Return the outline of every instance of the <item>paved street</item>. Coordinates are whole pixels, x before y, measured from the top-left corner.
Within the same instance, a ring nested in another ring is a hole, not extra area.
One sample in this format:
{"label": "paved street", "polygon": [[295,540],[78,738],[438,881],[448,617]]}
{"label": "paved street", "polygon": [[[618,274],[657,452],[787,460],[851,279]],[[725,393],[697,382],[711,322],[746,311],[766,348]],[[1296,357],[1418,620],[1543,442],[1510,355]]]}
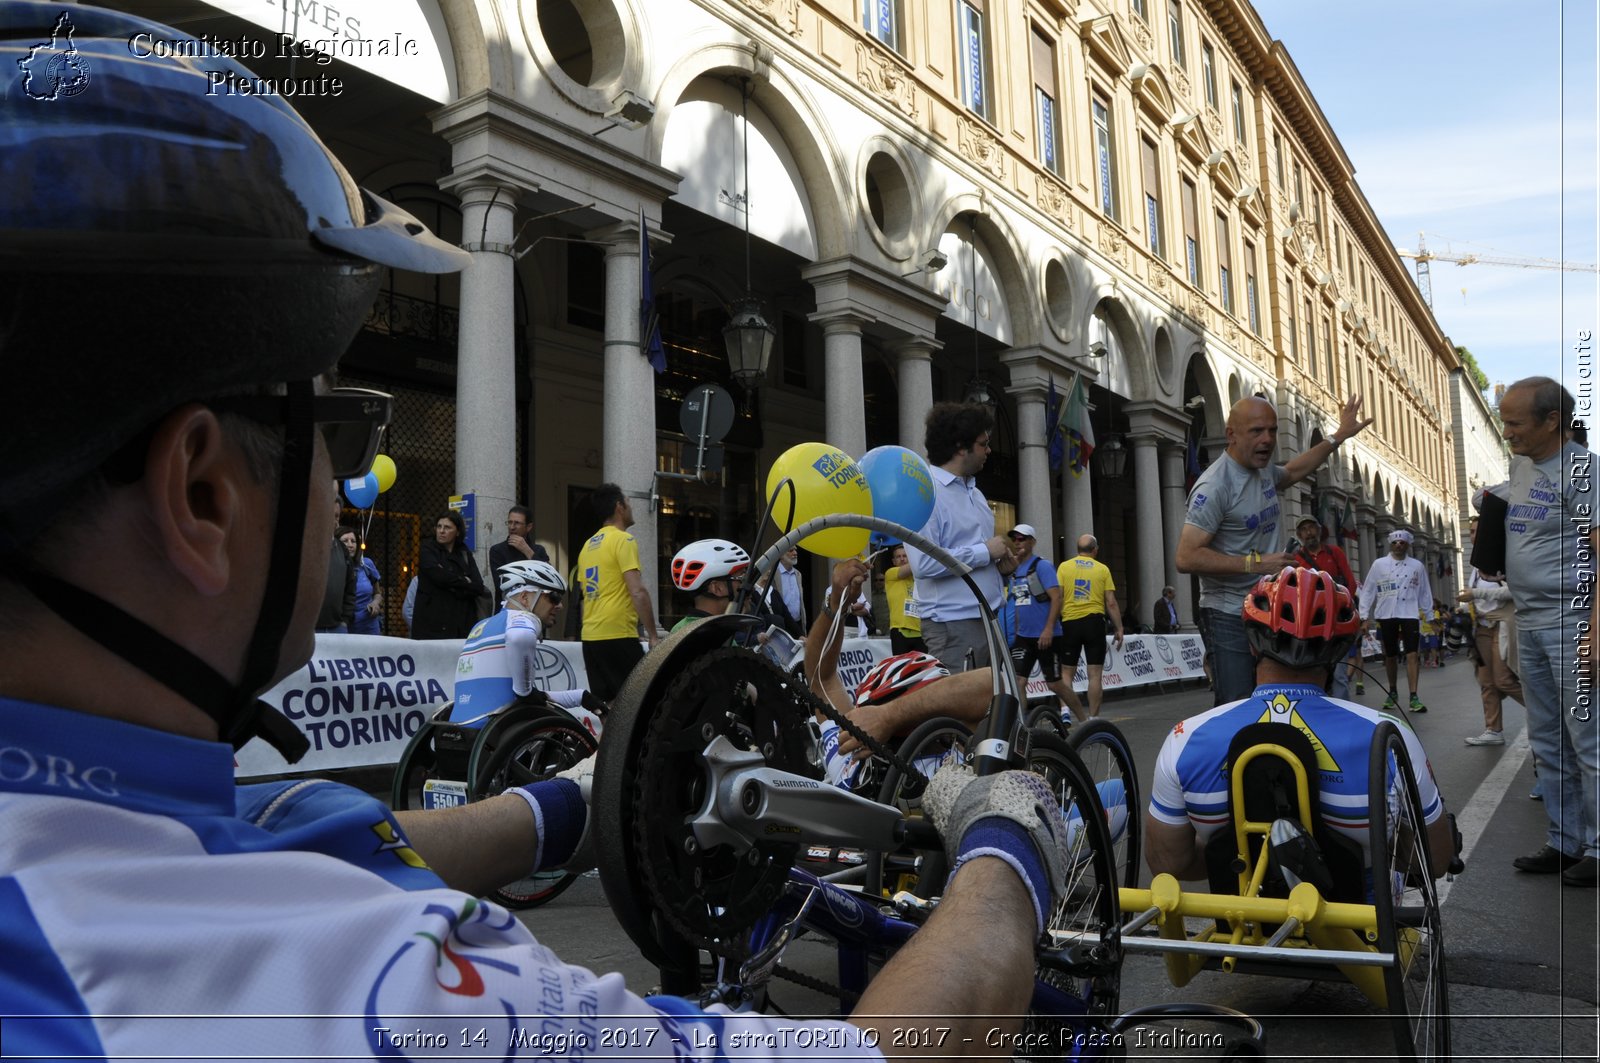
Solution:
{"label": "paved street", "polygon": [[[1510,860],[1543,844],[1546,817],[1540,804],[1527,798],[1532,774],[1521,707],[1506,703],[1506,747],[1466,747],[1462,739],[1482,730],[1481,708],[1470,665],[1460,657],[1439,670],[1424,670],[1420,685],[1429,713],[1411,718],[1422,737],[1448,804],[1458,813],[1468,846],[1466,873],[1445,885],[1444,912],[1456,1057],[1512,1060],[1596,1057],[1596,891],[1564,888],[1556,877],[1529,876],[1512,871]],[[1160,1001],[1201,1000],[1226,1004],[1262,1019],[1269,1028],[1269,1053],[1273,1059],[1382,1057],[1393,1052],[1388,1022],[1345,984],[1204,973],[1182,990],[1169,987],[1159,959],[1129,956],[1123,971],[1124,1007]],[[632,988],[648,992],[656,977],[611,918],[596,878],[585,879],[551,905],[523,916],[540,940],[569,960],[623,973]],[[1161,739],[1175,721],[1210,706],[1210,692],[1192,687],[1187,690],[1108,700],[1104,714],[1126,732],[1146,780]],[[791,1013],[821,1006],[822,999],[790,985],[779,985],[773,997]],[[826,960],[819,947],[800,945],[790,959],[804,969]],[[1364,703],[1378,705],[1383,698],[1370,678]],[[1381,678],[1381,661],[1368,666]]]}

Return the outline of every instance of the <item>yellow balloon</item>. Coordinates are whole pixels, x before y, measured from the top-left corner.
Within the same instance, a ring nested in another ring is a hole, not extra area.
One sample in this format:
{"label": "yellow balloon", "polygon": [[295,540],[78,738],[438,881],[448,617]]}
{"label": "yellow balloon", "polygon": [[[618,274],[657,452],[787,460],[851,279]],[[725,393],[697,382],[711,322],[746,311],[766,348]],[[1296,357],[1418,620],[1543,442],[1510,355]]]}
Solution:
{"label": "yellow balloon", "polygon": [[387,492],[393,485],[396,479],[397,471],[394,461],[388,455],[379,454],[375,457],[371,471],[376,475],[379,493]]}
{"label": "yellow balloon", "polygon": [[[784,479],[792,479],[794,486],[793,506],[787,487],[779,493],[771,516],[781,531],[786,532],[818,516],[841,514],[872,515],[872,494],[865,477],[856,461],[837,448],[820,442],[798,444],[785,452],[773,463],[767,479],[768,499]],[[798,544],[805,549],[827,557],[839,559],[854,557],[867,547],[870,531],[864,528],[831,528],[811,535]]]}

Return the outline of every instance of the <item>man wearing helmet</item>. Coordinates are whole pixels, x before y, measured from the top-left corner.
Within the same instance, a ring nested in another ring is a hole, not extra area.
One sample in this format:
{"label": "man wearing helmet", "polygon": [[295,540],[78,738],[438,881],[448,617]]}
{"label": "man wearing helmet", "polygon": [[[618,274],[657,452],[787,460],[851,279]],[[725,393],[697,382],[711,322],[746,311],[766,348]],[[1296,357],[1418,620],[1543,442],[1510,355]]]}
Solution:
{"label": "man wearing helmet", "polygon": [[1158,756],[1146,818],[1147,862],[1153,874],[1168,873],[1185,880],[1207,878],[1206,844],[1229,821],[1226,766],[1233,735],[1253,723],[1289,723],[1307,735],[1318,756],[1320,804],[1327,827],[1360,846],[1369,867],[1367,817],[1369,755],[1373,733],[1384,720],[1398,724],[1417,776],[1417,787],[1429,833],[1434,876],[1442,875],[1455,852],[1450,823],[1425,753],[1413,730],[1391,715],[1323,694],[1331,669],[1342,658],[1361,629],[1349,591],[1319,570],[1289,567],[1260,579],[1247,597],[1241,614],[1251,648],[1258,658],[1258,679],[1253,694],[1179,722],[1167,737]]}
{"label": "man wearing helmet", "polygon": [[[598,1048],[594,1015],[639,1054],[727,1058],[801,1024],[736,1013],[705,1020],[684,1001],[648,1001],[626,991],[620,979],[561,963],[518,921],[472,895],[568,861],[588,824],[580,784],[562,778],[445,811],[394,814],[361,791],[315,779],[236,787],[233,751],[259,734],[295,761],[306,740],[257,696],[309,660],[334,524],[334,480],[369,470],[391,407],[388,395],[331,389],[327,378],[368,312],[385,266],[434,273],[460,269],[467,258],[409,216],[361,190],[294,111],[277,96],[210,98],[205,73],[192,59],[128,53],[135,34],[181,41],[173,28],[88,6],[0,3],[0,297],[6,428],[0,446],[0,857],[0,1014],[35,1016],[23,1026],[6,1020],[5,1048],[32,1058],[224,1057],[248,1049],[277,1058],[390,1057],[409,1044],[454,1043],[464,1025],[506,1042],[521,1029],[568,1033],[577,1053]],[[946,780],[943,826],[954,844],[992,834],[995,819],[1022,831],[1020,870],[968,848],[938,913],[862,995],[862,1016],[905,1016],[929,1008],[1019,1013],[1032,990],[1033,944],[1066,875],[1050,823],[1008,814],[1000,777]],[[18,90],[18,68],[52,40],[70,41],[87,76],[70,99],[41,103]],[[788,1055],[883,1055],[855,1026],[815,1021],[783,1038]],[[920,957],[970,953],[959,975],[930,970]],[[722,1034],[705,1047],[682,1034],[712,1020]],[[204,66],[249,78],[235,61],[211,53]],[[74,343],[72,365],[48,356],[66,332]],[[122,534],[91,543],[86,530],[110,524]],[[241,1015],[294,1019],[242,1026]]]}
{"label": "man wearing helmet", "polygon": [[673,628],[674,632],[707,617],[726,613],[750,563],[749,554],[742,548],[728,540],[713,538],[690,543],[676,554],[671,564],[671,579],[675,589],[695,595],[693,607]]}
{"label": "man wearing helmet", "polygon": [[1404,652],[1410,693],[1409,708],[1414,714],[1428,711],[1418,695],[1420,630],[1420,616],[1433,614],[1433,598],[1426,568],[1419,560],[1408,556],[1413,534],[1404,529],[1397,529],[1388,536],[1390,555],[1375,560],[1360,588],[1359,611],[1363,622],[1371,621],[1380,632],[1386,673],[1390,692],[1383,706],[1385,710],[1397,710],[1397,664],[1399,655]]}
{"label": "man wearing helmet", "polygon": [[499,590],[503,605],[501,610],[474,625],[465,642],[458,662],[451,721],[466,726],[481,726],[486,716],[518,699],[531,698],[556,704],[579,720],[597,738],[601,731],[605,705],[588,690],[539,691],[535,686],[539,645],[566,593],[566,582],[550,563],[528,560],[509,563],[500,569]]}

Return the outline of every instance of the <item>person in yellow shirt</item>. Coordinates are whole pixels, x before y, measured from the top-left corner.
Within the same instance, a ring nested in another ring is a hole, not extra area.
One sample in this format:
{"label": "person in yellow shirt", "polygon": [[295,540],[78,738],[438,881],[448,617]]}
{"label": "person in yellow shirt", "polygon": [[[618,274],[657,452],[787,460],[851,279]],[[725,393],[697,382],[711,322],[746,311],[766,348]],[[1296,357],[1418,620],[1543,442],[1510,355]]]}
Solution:
{"label": "person in yellow shirt", "polygon": [[630,503],[618,485],[607,483],[597,488],[591,503],[603,524],[586,542],[579,553],[578,568],[583,600],[582,649],[590,690],[603,701],[610,703],[645,652],[640,644],[639,627],[652,649],[659,639],[653,603],[640,573],[637,540],[626,530],[635,523]]}
{"label": "person in yellow shirt", "polygon": [[1120,650],[1123,642],[1124,630],[1113,579],[1109,569],[1097,560],[1098,540],[1087,533],[1077,539],[1078,556],[1063,562],[1058,568],[1057,576],[1062,592],[1062,646],[1060,656],[1068,705],[1076,719],[1085,719],[1084,708],[1070,682],[1081,653],[1087,659],[1087,718],[1099,716],[1103,693],[1102,680],[1106,652],[1108,619],[1114,630],[1115,644]]}
{"label": "person in yellow shirt", "polygon": [[920,612],[916,604],[913,573],[904,545],[896,545],[893,549],[889,566],[884,574],[884,590],[889,604],[890,634],[892,654],[896,655],[913,650],[927,652],[926,645],[921,636]]}

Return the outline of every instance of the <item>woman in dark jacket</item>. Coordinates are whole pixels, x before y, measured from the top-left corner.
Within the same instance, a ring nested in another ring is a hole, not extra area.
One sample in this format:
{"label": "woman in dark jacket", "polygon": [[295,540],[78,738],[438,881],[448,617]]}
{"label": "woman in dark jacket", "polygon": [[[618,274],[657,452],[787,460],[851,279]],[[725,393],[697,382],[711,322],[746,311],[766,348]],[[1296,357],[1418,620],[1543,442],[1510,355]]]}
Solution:
{"label": "woman in dark jacket", "polygon": [[462,544],[465,531],[464,522],[458,513],[450,511],[437,518],[434,541],[422,543],[419,551],[418,584],[411,633],[415,639],[464,639],[478,618],[478,600],[490,598],[489,592],[484,584],[472,554]]}

